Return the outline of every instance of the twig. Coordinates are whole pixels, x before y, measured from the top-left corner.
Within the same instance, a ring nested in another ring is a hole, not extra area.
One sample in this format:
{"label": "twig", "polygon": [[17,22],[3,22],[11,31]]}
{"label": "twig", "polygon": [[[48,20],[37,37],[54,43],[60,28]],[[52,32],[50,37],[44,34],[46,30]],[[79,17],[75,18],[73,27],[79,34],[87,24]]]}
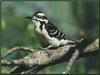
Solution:
{"label": "twig", "polygon": [[68,63],[66,69],[63,73],[64,74],[69,74],[71,68],[73,64],[79,55],[79,50],[77,49],[76,48],[75,53],[74,52]]}
{"label": "twig", "polygon": [[84,50],[84,52],[91,52],[97,49],[99,49],[99,39],[98,37],[95,41],[94,39],[94,42],[87,46]]}
{"label": "twig", "polygon": [[21,65],[21,62],[17,60],[12,61],[14,60],[7,61],[9,60],[1,60],[2,67],[4,65],[5,66],[9,66],[7,65],[12,66],[17,66]]}
{"label": "twig", "polygon": [[99,49],[99,38],[97,38],[97,39],[92,42],[92,43],[87,46],[79,56],[79,59],[81,57],[85,57],[98,54],[100,52]]}
{"label": "twig", "polygon": [[2,54],[4,55],[0,58],[2,59],[6,57],[14,52],[19,50],[20,51],[24,51],[31,52],[31,54],[34,50],[35,49],[25,47],[23,46],[17,46],[8,50],[7,51],[5,54]]}

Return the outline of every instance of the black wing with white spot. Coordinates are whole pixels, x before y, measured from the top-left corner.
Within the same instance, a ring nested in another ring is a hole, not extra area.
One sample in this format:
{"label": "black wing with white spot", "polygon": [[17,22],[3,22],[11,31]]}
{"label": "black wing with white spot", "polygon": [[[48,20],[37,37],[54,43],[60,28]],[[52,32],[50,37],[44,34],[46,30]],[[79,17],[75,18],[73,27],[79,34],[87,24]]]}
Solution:
{"label": "black wing with white spot", "polygon": [[52,24],[53,23],[48,22],[45,27],[50,37],[54,37],[60,40],[62,39],[66,39],[68,38],[64,35],[66,34],[64,34],[58,30],[58,28]]}

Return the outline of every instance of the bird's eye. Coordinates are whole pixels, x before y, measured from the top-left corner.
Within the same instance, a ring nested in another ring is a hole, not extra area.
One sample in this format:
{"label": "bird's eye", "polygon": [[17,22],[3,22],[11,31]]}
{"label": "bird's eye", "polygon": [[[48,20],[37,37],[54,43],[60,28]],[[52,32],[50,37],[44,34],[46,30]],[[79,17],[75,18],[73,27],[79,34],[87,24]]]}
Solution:
{"label": "bird's eye", "polygon": [[46,19],[48,19],[44,16],[40,16],[36,15],[37,18]]}
{"label": "bird's eye", "polygon": [[36,19],[31,19],[34,20],[36,21]]}

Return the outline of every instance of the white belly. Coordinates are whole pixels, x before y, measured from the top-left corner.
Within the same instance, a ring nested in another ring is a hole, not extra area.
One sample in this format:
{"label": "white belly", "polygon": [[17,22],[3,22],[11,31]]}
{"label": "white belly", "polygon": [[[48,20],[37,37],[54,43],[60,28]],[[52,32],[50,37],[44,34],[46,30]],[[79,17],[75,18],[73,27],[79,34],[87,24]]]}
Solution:
{"label": "white belly", "polygon": [[42,35],[36,32],[36,36],[38,40],[43,47],[47,47],[49,44],[49,43],[46,38]]}

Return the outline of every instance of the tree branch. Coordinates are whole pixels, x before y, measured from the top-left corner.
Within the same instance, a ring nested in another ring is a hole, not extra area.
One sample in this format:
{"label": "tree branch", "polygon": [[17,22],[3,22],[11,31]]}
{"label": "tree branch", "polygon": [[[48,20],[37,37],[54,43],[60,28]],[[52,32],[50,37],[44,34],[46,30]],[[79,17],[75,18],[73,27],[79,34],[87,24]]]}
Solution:
{"label": "tree branch", "polygon": [[[69,61],[68,67],[66,68],[71,68],[72,64],[74,63],[77,57],[73,56],[74,53],[75,53],[76,49],[76,46],[74,45],[65,45],[67,46],[63,46],[56,49],[48,50],[48,52],[50,55],[48,56],[47,52],[43,51],[45,50],[38,49],[40,50],[36,50],[29,48],[21,46],[23,47],[19,48],[21,47],[15,47],[10,50],[12,50],[11,52],[18,50],[24,50],[32,52],[33,53],[20,59],[14,60],[1,60],[1,65],[4,66],[9,66],[14,65],[12,66],[17,66],[17,68],[13,71],[10,73],[36,73],[42,69],[48,66],[53,65],[60,63],[62,63],[68,61]],[[84,48],[82,53],[79,53],[78,59],[79,58],[84,57],[86,56],[90,56],[86,54],[90,54],[94,55],[96,51],[97,54],[99,47],[99,39],[96,39],[93,43],[89,45],[85,48]],[[9,55],[9,51],[7,54]],[[72,56],[74,57],[73,58],[71,59]],[[3,58],[6,56],[1,57]],[[74,60],[72,59],[75,58],[75,59]],[[72,63],[69,62],[71,61]]]}
{"label": "tree branch", "polygon": [[73,54],[67,65],[69,65],[65,68],[67,69],[62,73],[65,74],[67,73],[68,75],[73,64],[79,55],[79,50],[75,50],[75,54],[74,52]]}
{"label": "tree branch", "polygon": [[14,52],[19,50],[20,51],[24,51],[31,52],[31,54],[34,50],[35,49],[25,47],[23,46],[17,46],[13,48],[12,48],[6,51],[8,51],[8,52],[4,54],[3,55],[1,58],[2,59],[13,53],[14,53]]}

